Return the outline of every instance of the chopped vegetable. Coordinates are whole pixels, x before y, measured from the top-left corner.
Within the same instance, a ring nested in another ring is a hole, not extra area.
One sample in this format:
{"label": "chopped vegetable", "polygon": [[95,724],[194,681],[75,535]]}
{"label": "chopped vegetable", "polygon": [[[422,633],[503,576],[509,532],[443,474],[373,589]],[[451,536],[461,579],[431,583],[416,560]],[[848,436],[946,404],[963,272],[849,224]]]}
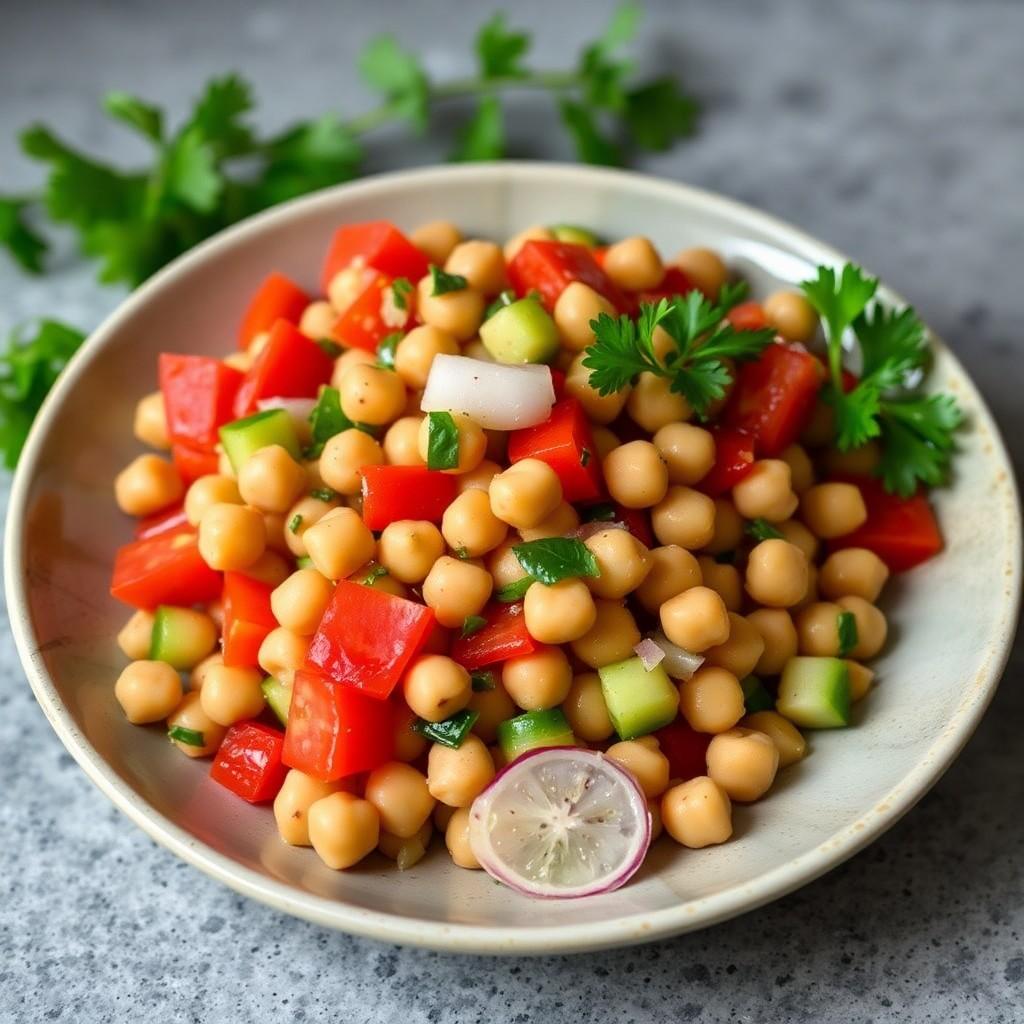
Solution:
{"label": "chopped vegetable", "polygon": [[712,735],[698,732],[689,725],[684,718],[680,717],[653,733],[659,742],[660,749],[669,761],[671,778],[683,781],[707,774],[706,753],[712,739]]}
{"label": "chopped vegetable", "polygon": [[415,281],[427,274],[427,258],[390,222],[382,220],[343,225],[335,232],[322,268],[320,284],[322,291],[326,293],[331,282],[338,273],[356,264],[369,267],[393,279],[404,278]]}
{"label": "chopped vegetable", "polygon": [[596,556],[580,540],[572,538],[554,537],[544,538],[515,545],[512,550],[523,569],[534,580],[549,585],[556,583],[563,579],[579,577],[598,577],[600,573]]}
{"label": "chopped vegetable", "polygon": [[496,689],[496,684],[493,671],[488,670],[478,670],[471,673],[471,684],[474,692],[488,692]]}
{"label": "chopped vegetable", "polygon": [[650,638],[646,638],[636,644],[633,649],[646,671],[650,671],[665,659],[665,650]]}
{"label": "chopped vegetable", "polygon": [[271,609],[270,596],[273,589],[270,585],[239,572],[226,572],[224,576],[224,586],[222,600],[224,618],[223,631],[223,656],[225,666],[256,667],[258,663],[258,653],[263,640],[278,625]]}
{"label": "chopped vegetable", "polygon": [[383,338],[377,345],[376,351],[379,364],[385,368],[394,370],[397,346],[404,336],[403,332],[399,331],[390,333]]}
{"label": "chopped vegetable", "polygon": [[[149,659],[165,662],[178,670],[190,669],[196,664],[195,624],[196,612],[189,608],[161,605],[156,611],[153,623],[150,644]],[[201,656],[209,652],[209,647]]]}
{"label": "chopped vegetable", "polygon": [[212,447],[217,440],[219,428],[234,418],[233,403],[243,379],[242,373],[219,360],[204,356],[161,354],[159,360],[159,377],[165,412],[168,433],[172,440],[202,447]]}
{"label": "chopped vegetable", "polygon": [[[370,352],[376,352],[387,337],[397,330],[405,331],[413,325],[412,299],[405,300],[405,305],[397,306],[394,301],[394,279],[384,274],[372,275],[362,292],[342,311],[330,329],[331,338],[345,348],[356,348]],[[340,355],[340,350],[333,355]]]}
{"label": "chopped vegetable", "polygon": [[595,260],[591,251],[583,246],[558,241],[528,240],[520,249],[507,268],[509,280],[518,296],[523,299],[532,292],[536,293],[544,307],[550,312],[564,289],[573,282],[580,282],[587,285],[620,307],[624,301],[621,294]]}
{"label": "chopped vegetable", "polygon": [[246,349],[257,335],[270,330],[279,318],[297,325],[304,310],[311,300],[309,296],[293,281],[279,272],[272,272],[257,289],[241,321],[238,339],[239,349]]}
{"label": "chopped vegetable", "polygon": [[261,689],[268,706],[283,726],[287,726],[289,709],[293,689],[274,677],[268,677],[261,683]]}
{"label": "chopped vegetable", "polygon": [[728,428],[719,428],[712,431],[715,442],[715,462],[711,470],[700,482],[699,486],[702,491],[712,497],[717,497],[725,493],[747,476],[752,469],[755,459],[754,442],[752,436],[742,431]]}
{"label": "chopped vegetable", "polygon": [[432,283],[432,296],[440,296],[455,291],[465,290],[468,286],[468,280],[462,275],[447,273],[435,265],[429,267]]}
{"label": "chopped vegetable", "polygon": [[200,748],[205,745],[205,741],[204,734],[200,731],[191,729],[177,725],[173,725],[168,730],[168,735],[169,739],[194,747]]}
{"label": "chopped vegetable", "polygon": [[838,656],[845,659],[858,644],[858,631],[856,619],[852,612],[844,611],[838,614],[838,623],[837,628],[839,640],[839,647]]}
{"label": "chopped vegetable", "polygon": [[484,346],[497,362],[505,364],[526,364],[547,362],[557,353],[559,345],[559,333],[552,318],[535,297],[528,296],[499,309],[481,325],[479,334]]}
{"label": "chopped vegetable", "polygon": [[484,615],[488,624],[468,638],[457,638],[451,645],[451,657],[471,672],[489,665],[534,652],[539,647],[526,628],[521,604],[495,605],[485,610]]}
{"label": "chopped vegetable", "polygon": [[647,671],[638,656],[617,663],[601,667],[598,671],[609,716],[617,734],[624,740],[648,734],[666,725],[675,718],[679,703],[679,694],[661,663]]}
{"label": "chopped vegetable", "polygon": [[577,743],[571,729],[562,711],[556,708],[528,712],[500,723],[497,730],[498,742],[506,759],[510,763],[530,749],[560,746],[573,746]]}
{"label": "chopped vegetable", "polygon": [[822,657],[793,657],[786,665],[781,676],[776,703],[776,710],[797,725],[808,728],[833,728],[848,726],[850,718],[850,685],[846,663],[838,658]]}
{"label": "chopped vegetable", "polygon": [[212,779],[250,803],[263,803],[274,799],[283,784],[287,769],[281,761],[285,735],[279,730],[251,720],[230,726],[215,756],[210,775]]}
{"label": "chopped vegetable", "polygon": [[429,722],[422,719],[416,719],[413,724],[413,730],[431,741],[456,750],[462,745],[479,716],[479,711],[464,709],[440,722]]}
{"label": "chopped vegetable", "polygon": [[300,449],[295,427],[289,414],[284,409],[271,409],[234,421],[220,428],[219,435],[225,451],[236,474],[252,454],[262,448],[272,445],[281,445],[295,458],[299,457]]}
{"label": "chopped vegetable", "polygon": [[741,686],[743,691],[746,715],[753,714],[759,711],[774,709],[775,702],[761,680],[755,676],[748,676],[741,680]]}
{"label": "chopped vegetable", "polygon": [[214,600],[221,595],[221,574],[209,568],[199,554],[196,533],[191,527],[183,527],[125,545],[116,553],[110,591],[114,598],[137,608],[153,609],[160,605],[188,606]]}
{"label": "chopped vegetable", "polygon": [[371,530],[382,530],[392,522],[410,519],[440,523],[445,510],[457,494],[457,480],[455,476],[418,466],[382,466],[362,466],[363,520]]}

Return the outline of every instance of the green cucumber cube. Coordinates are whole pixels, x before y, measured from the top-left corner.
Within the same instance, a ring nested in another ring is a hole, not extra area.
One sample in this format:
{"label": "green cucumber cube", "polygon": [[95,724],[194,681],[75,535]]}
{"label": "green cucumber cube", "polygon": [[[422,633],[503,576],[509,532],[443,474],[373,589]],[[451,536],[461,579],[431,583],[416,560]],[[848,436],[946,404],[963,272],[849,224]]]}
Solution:
{"label": "green cucumber cube", "polygon": [[274,677],[266,677],[260,686],[267,704],[282,724],[287,727],[290,704],[292,695],[292,688]]}
{"label": "green cucumber cube", "polygon": [[786,664],[781,677],[775,709],[795,724],[807,728],[839,728],[849,725],[851,700],[848,668],[842,659],[830,657],[794,657]]}
{"label": "green cucumber cube", "polygon": [[557,353],[559,346],[559,335],[554,321],[537,299],[531,296],[512,303],[500,309],[481,325],[479,333],[484,346],[497,362],[507,364],[543,363],[549,360]]}
{"label": "green cucumber cube", "polygon": [[179,671],[190,670],[209,654],[216,636],[207,616],[190,608],[167,606],[159,606],[155,612],[150,644],[150,659],[166,662]]}
{"label": "green cucumber cube", "polygon": [[549,229],[557,241],[580,245],[590,248],[596,248],[600,243],[598,236],[588,229],[573,224],[560,224],[550,226]]}
{"label": "green cucumber cube", "polygon": [[528,750],[556,746],[575,746],[577,741],[568,722],[560,709],[531,711],[500,723],[497,730],[498,742],[506,759],[510,763]]}
{"label": "green cucumber cube", "polygon": [[300,459],[300,445],[295,426],[289,413],[283,409],[268,409],[245,418],[234,421],[220,428],[220,438],[232,466],[237,474],[250,456],[260,449],[272,445],[281,445],[296,459]]}
{"label": "green cucumber cube", "polygon": [[603,693],[611,721],[621,739],[626,740],[649,734],[673,721],[678,711],[679,693],[661,664],[648,671],[638,656],[623,661],[603,667],[598,670]]}

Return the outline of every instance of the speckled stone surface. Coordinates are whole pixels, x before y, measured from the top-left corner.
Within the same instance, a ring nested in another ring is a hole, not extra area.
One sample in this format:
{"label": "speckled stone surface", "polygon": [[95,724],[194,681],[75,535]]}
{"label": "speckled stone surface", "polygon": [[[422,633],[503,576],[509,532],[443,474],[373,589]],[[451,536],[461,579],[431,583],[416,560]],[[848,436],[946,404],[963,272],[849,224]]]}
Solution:
{"label": "speckled stone surface", "polygon": [[[357,1022],[537,1021],[678,1022],[686,1021],[1009,1022],[1024,1019],[1024,775],[1022,764],[1024,653],[1019,643],[996,703],[957,764],[915,811],[870,849],[819,881],[763,910],[700,934],[637,949],[544,961],[458,958],[384,946],[321,930],[236,896],[158,848],[107,803],[66,754],[34,702],[6,630],[0,632],[0,1021],[163,1021],[333,1020]],[[643,163],[643,169],[722,191],[781,215],[855,256],[906,295],[953,345],[986,394],[1020,467],[1024,461],[1024,307],[1020,282],[1024,220],[1024,5],[1018,2],[928,2],[792,0],[671,4],[649,3],[643,61],[681,68],[706,105],[705,127],[695,142]],[[36,177],[11,142],[18,128],[38,117],[94,150],[132,160],[138,145],[97,113],[93,98],[114,86],[140,93],[180,111],[206,75],[235,67],[255,80],[265,123],[276,126],[305,111],[358,110],[369,101],[351,69],[351,56],[369,33],[397,25],[440,75],[468,71],[469,36],[490,5],[468,3],[230,3],[13,0],[0,6],[0,192],[30,187]],[[22,278],[0,260],[0,329],[31,315],[54,314],[89,327],[119,300],[65,250],[45,282]],[[553,65],[604,16],[608,3],[518,1],[519,21],[543,31],[539,56]],[[517,104],[510,131],[520,154],[547,157],[566,155],[545,103]],[[373,168],[430,162],[445,146],[384,132],[369,144]]]}

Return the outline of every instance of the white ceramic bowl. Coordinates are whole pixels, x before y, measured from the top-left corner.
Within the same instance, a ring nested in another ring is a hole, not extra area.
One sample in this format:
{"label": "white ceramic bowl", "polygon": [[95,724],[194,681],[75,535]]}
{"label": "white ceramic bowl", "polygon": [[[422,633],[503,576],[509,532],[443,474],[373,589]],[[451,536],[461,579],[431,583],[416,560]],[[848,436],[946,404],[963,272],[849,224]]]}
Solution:
{"label": "white ceramic bowl", "polygon": [[428,168],[343,186],[282,206],[225,232],[172,264],[133,295],[94,333],[57,385],[36,422],[14,481],[6,540],[6,587],[13,629],[30,683],[54,730],[93,781],[150,836],[237,891],[321,924],[394,942],[476,953],[556,953],[635,943],[702,927],[758,906],[809,881],[858,851],[906,812],[943,773],[971,734],[996,688],[1014,630],[1020,586],[1020,517],[1010,464],[989,413],[956,359],[938,342],[934,384],[956,394],[969,416],[953,486],[935,496],[948,547],[942,556],[893,583],[887,595],[892,641],[878,666],[880,685],[857,710],[855,728],[811,735],[811,757],[784,774],[768,800],[736,811],[736,836],[725,846],[696,852],[659,842],[636,879],[615,893],[580,901],[536,903],[500,887],[484,874],[455,869],[440,849],[405,874],[373,858],[354,872],[332,873],[310,852],[281,844],[268,808],[248,806],[207,779],[208,764],[183,758],[158,730],[129,726],[113,699],[113,683],[124,661],[113,639],[127,612],[106,595],[112,555],[131,533],[110,495],[113,475],[138,451],[130,433],[134,402],[156,385],[156,355],[162,350],[221,354],[233,348],[236,324],[251,290],[270,269],[280,269],[313,288],[330,233],[342,222],[389,217],[405,228],[436,217],[452,218],[468,232],[501,239],[532,223],[576,222],[613,236],[646,234],[667,254],[693,244],[715,246],[758,293],[804,278],[818,262],[841,263],[840,254],[783,223],[728,200],[671,183],[619,172],[539,163]]}

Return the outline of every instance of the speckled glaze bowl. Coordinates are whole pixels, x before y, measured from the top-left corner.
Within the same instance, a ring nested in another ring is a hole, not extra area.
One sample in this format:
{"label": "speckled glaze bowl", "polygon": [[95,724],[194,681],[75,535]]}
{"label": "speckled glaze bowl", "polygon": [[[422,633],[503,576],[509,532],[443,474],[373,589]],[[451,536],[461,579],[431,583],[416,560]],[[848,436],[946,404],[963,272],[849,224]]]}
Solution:
{"label": "speckled glaze bowl", "polygon": [[531,223],[576,222],[613,236],[646,234],[667,253],[695,243],[718,248],[759,294],[806,277],[816,263],[842,263],[842,255],[789,226],[737,203],[680,185],[619,172],[567,166],[509,164],[421,169],[346,185],[279,207],[225,232],[172,264],[134,294],[93,334],[54,389],[34,426],[14,482],[6,539],[4,572],[12,625],[29,682],[59,738],[102,791],[152,838],[241,893],[320,924],[392,942],[474,953],[552,954],[637,943],[705,926],[757,907],[813,879],[861,849],[909,810],[948,767],[979,722],[1004,668],[1017,615],[1021,572],[1020,513],[1010,464],[991,416],[959,363],[938,341],[934,383],[956,395],[969,416],[953,485],[935,496],[948,548],[942,556],[891,583],[886,596],[892,638],[878,666],[879,685],[858,709],[853,729],[810,734],[810,757],[783,774],[768,800],[736,810],[736,837],[725,846],[695,852],[659,842],[634,880],[617,892],[580,901],[532,901],[499,886],[483,873],[458,870],[440,848],[407,873],[372,857],[355,871],[332,873],[312,852],[283,845],[268,808],[248,806],[208,779],[208,762],[184,759],[160,730],[131,727],[114,701],[113,684],[124,662],[113,640],[127,612],[106,595],[113,552],[130,537],[130,525],[113,504],[111,479],[139,449],[130,432],[134,403],[156,385],[156,357],[160,350],[221,354],[233,348],[236,325],[253,287],[276,268],[313,287],[329,236],[340,223],[387,216],[405,228],[443,215],[472,233],[502,239]]}

